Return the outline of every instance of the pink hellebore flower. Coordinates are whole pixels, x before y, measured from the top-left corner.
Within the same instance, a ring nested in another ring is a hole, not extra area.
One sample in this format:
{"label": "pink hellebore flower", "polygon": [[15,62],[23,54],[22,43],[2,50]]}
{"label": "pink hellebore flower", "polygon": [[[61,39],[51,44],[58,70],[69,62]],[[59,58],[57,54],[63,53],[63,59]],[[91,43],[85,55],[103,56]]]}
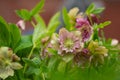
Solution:
{"label": "pink hellebore flower", "polygon": [[25,30],[25,24],[24,20],[19,20],[21,21],[18,21],[16,25],[22,30]]}
{"label": "pink hellebore flower", "polygon": [[[82,47],[81,37],[80,39],[81,34],[75,34],[75,32],[70,32],[65,29],[65,28],[61,28],[63,29],[60,29],[59,34],[59,41],[61,50],[66,52],[67,53],[75,53],[79,48],[79,51]],[[79,35],[79,36],[78,37],[78,35]]]}
{"label": "pink hellebore flower", "polygon": [[76,19],[76,29],[77,27],[80,31],[82,36],[82,40],[83,42],[87,41],[90,37],[92,33],[92,28],[88,21],[86,21],[88,20],[83,18],[80,18]]}
{"label": "pink hellebore flower", "polygon": [[89,25],[89,21],[88,23],[87,19],[81,18],[77,18],[76,21],[76,28],[80,28],[84,25]]}

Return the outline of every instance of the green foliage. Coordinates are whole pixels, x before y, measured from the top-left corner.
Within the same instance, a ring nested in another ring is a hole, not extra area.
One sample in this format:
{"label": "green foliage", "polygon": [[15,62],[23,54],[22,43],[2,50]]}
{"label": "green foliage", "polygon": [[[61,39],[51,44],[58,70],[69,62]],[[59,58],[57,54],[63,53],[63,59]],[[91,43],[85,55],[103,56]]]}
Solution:
{"label": "green foliage", "polygon": [[93,2],[87,9],[85,13],[88,15],[93,14],[99,14],[104,11],[104,8],[95,8],[95,4]]}
{"label": "green foliage", "polygon": [[59,19],[60,17],[60,12],[57,12],[51,19],[48,25],[47,30],[50,35],[55,32],[60,23]]}
{"label": "green foliage", "polygon": [[14,51],[16,52],[21,51],[24,49],[28,48],[33,46],[32,41],[32,36],[30,35],[26,36],[22,36],[20,41]]}
{"label": "green foliage", "polygon": [[32,17],[40,12],[43,7],[45,3],[45,0],[41,0],[30,12],[31,17]]}
{"label": "green foliage", "polygon": [[16,10],[16,14],[21,18],[24,20],[30,20],[31,18],[31,16],[28,10],[24,9],[20,10]]}
{"label": "green foliage", "polygon": [[67,9],[65,8],[63,8],[62,12],[64,24],[65,24],[65,28],[68,30],[71,30],[72,25],[71,25],[69,16],[68,15]]}
{"label": "green foliage", "polygon": [[36,25],[34,29],[32,41],[34,45],[34,46],[38,46],[41,42],[40,40],[44,37],[45,37],[46,33],[46,27],[43,22],[44,21],[40,21],[42,20],[39,16],[39,20],[40,20],[38,24]]}
{"label": "green foliage", "polygon": [[21,38],[21,33],[18,27],[14,24],[9,24],[10,28],[11,40],[11,47],[14,49],[20,40]]}
{"label": "green foliage", "polygon": [[45,0],[41,0],[31,11],[29,11],[25,9],[20,10],[16,10],[16,14],[21,18],[23,18],[21,19],[28,21],[26,20],[31,20],[34,15],[38,14],[43,7],[44,5]]}
{"label": "green foliage", "polygon": [[10,35],[10,31],[9,26],[6,22],[1,16],[0,18],[0,33],[1,31],[0,36],[0,46],[10,46],[11,39]]}

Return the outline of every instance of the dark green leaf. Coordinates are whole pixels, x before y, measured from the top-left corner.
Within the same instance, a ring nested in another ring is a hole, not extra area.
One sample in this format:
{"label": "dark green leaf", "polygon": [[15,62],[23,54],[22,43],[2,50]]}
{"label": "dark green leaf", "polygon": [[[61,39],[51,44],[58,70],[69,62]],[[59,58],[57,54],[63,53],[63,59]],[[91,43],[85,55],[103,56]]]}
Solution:
{"label": "dark green leaf", "polygon": [[11,39],[8,25],[2,17],[0,17],[0,46],[10,46]]}
{"label": "dark green leaf", "polygon": [[32,46],[33,45],[32,42],[32,36],[22,36],[21,41],[15,49],[15,53],[16,52],[20,50],[25,49]]}
{"label": "dark green leaf", "polygon": [[38,14],[43,7],[45,2],[45,0],[41,0],[30,12],[30,15],[33,16],[36,14]]}
{"label": "dark green leaf", "polygon": [[20,41],[21,37],[21,33],[18,27],[14,24],[10,24],[9,26],[10,26],[11,40],[11,44],[12,48],[15,48],[18,42]]}

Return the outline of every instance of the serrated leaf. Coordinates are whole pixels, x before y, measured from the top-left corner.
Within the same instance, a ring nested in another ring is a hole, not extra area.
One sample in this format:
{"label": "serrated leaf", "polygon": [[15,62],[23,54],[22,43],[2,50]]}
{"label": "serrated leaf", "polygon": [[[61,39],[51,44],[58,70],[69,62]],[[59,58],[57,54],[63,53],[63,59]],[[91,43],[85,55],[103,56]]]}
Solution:
{"label": "serrated leaf", "polygon": [[94,10],[91,12],[94,14],[99,14],[103,12],[105,8],[98,8]]}
{"label": "serrated leaf", "polygon": [[33,16],[39,13],[42,8],[43,8],[45,1],[46,0],[42,0],[30,11],[30,15]]}
{"label": "serrated leaf", "polygon": [[21,50],[24,49],[25,49],[32,46],[33,45],[32,42],[32,36],[28,35],[29,36],[22,36],[20,43],[18,44],[14,51],[16,52]]}
{"label": "serrated leaf", "polygon": [[31,16],[28,10],[24,9],[20,10],[16,10],[16,14],[21,18],[24,20],[30,20],[31,18]]}
{"label": "serrated leaf", "polygon": [[11,38],[11,44],[12,48],[15,48],[18,42],[20,41],[21,37],[21,33],[18,27],[14,24],[9,24],[10,28]]}
{"label": "serrated leaf", "polygon": [[51,19],[48,25],[47,31],[48,29],[49,33],[50,34],[51,34],[55,32],[60,23],[59,19],[60,17],[60,12],[57,12]]}
{"label": "serrated leaf", "polygon": [[68,15],[67,9],[65,8],[63,8],[62,12],[64,24],[65,24],[66,29],[70,30],[71,25],[69,16]]}
{"label": "serrated leaf", "polygon": [[31,60],[27,58],[22,58],[23,61],[28,65],[33,67],[37,67],[37,65]]}

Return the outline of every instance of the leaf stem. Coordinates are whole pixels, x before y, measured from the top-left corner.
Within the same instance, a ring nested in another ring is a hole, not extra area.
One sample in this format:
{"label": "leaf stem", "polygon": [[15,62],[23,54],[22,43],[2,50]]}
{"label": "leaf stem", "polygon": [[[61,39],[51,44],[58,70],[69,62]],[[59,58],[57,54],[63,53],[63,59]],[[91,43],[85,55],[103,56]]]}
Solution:
{"label": "leaf stem", "polygon": [[[28,58],[29,60],[32,55],[35,47],[33,46],[31,50],[29,56],[28,54]],[[23,71],[24,74],[27,68],[27,64],[26,63]]]}

